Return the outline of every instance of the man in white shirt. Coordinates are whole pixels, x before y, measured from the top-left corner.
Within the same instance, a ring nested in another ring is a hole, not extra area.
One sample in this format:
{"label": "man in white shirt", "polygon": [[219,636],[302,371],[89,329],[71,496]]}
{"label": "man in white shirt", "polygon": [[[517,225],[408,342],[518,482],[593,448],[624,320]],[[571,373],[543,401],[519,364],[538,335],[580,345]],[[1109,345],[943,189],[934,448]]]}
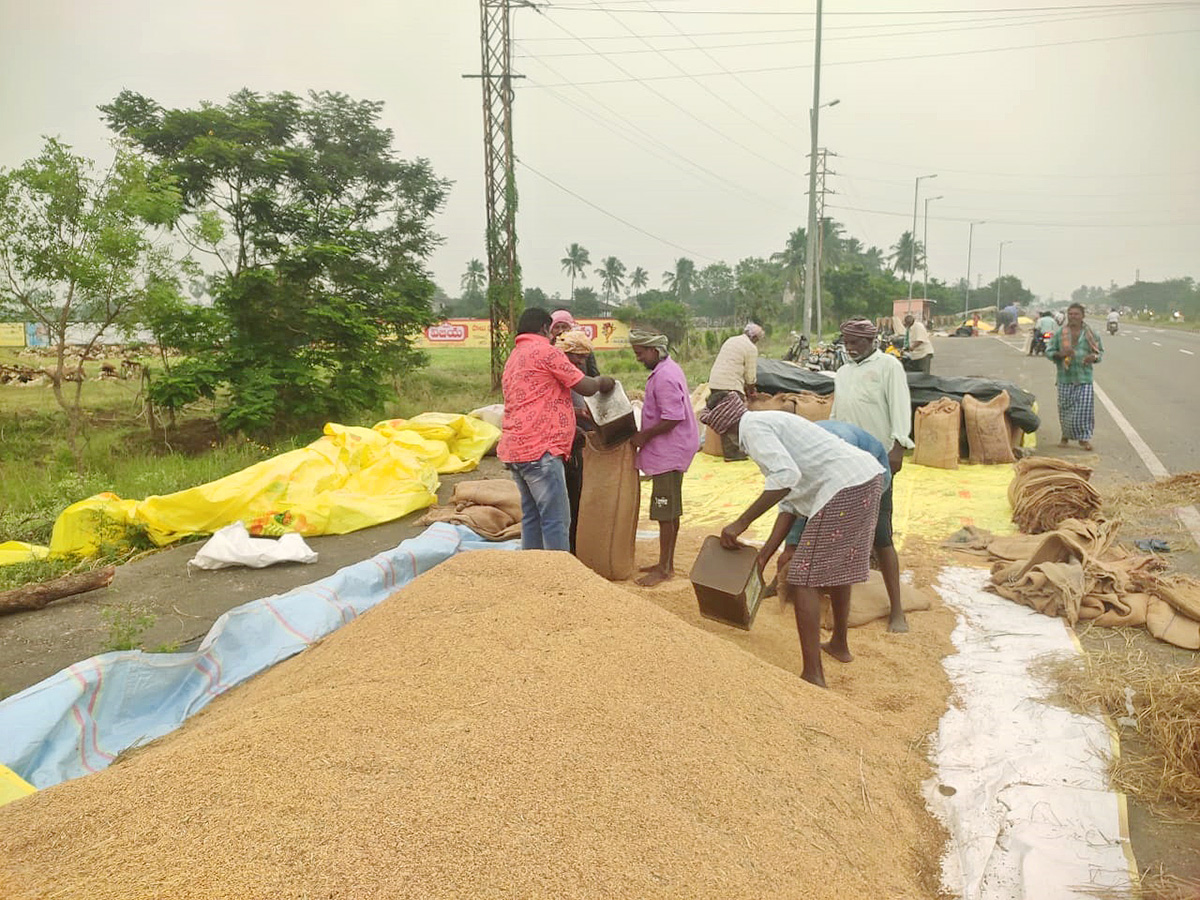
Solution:
{"label": "man in white shirt", "polygon": [[[898,473],[902,467],[904,450],[915,446],[910,438],[912,412],[906,373],[896,357],[877,351],[875,326],[868,319],[850,319],[842,325],[843,342],[851,361],[839,368],[835,374],[835,390],[831,418],[859,426],[878,440],[887,451],[892,474]],[[889,539],[886,546],[876,546],[879,568],[890,600],[889,632],[906,632],[908,628],[902,605],[898,554]],[[880,517],[886,521],[886,533],[890,539],[892,528],[892,489],[890,485],[881,500]]]}
{"label": "man in white shirt", "polygon": [[904,317],[905,333],[905,345],[909,358],[913,360],[918,370],[926,374],[930,374],[932,359],[934,352],[931,340],[926,326],[909,313]]}
{"label": "man in white shirt", "polygon": [[[711,369],[708,384],[710,392],[706,405],[711,410],[729,393],[734,392],[748,398],[756,395],[757,361],[758,357],[757,344],[764,334],[763,328],[754,322],[746,324],[742,334],[728,338],[721,347]],[[745,455],[738,450],[735,443],[722,439],[723,456],[728,461],[745,459]]]}
{"label": "man in white shirt", "polygon": [[[759,555],[760,569],[772,557],[800,515],[808,519],[787,571],[787,583],[794,588],[796,620],[803,658],[802,678],[824,688],[822,649],[843,662],[852,661],[847,638],[851,584],[867,581],[871,548],[877,520],[883,469],[873,456],[800,416],[780,411],[748,412],[740,394],[730,393],[715,407],[702,412],[701,421],[722,435],[730,435],[766,476],[763,492],[740,517],[721,530],[721,544],[729,549],[739,546],[738,537],[759,517],[777,504],[780,510],[772,533]],[[834,616],[833,638],[827,644],[820,644],[820,589],[830,592]]]}

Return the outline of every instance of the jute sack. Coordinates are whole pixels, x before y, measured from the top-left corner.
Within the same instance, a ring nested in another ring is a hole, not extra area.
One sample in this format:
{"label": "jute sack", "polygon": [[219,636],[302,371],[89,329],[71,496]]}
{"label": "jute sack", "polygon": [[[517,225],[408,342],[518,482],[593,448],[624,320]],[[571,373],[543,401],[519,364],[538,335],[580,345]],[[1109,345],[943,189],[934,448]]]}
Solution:
{"label": "jute sack", "polygon": [[[888,616],[890,612],[890,601],[880,573],[872,569],[867,582],[852,585],[849,617],[848,621],[849,627],[857,627]],[[926,592],[909,584],[901,583],[901,605],[905,612],[930,610],[932,603]],[[821,594],[821,617],[823,627],[832,628],[833,622],[831,603],[827,595]]]}
{"label": "jute sack", "polygon": [[702,426],[704,433],[703,444],[700,451],[711,456],[723,457],[723,449],[721,435],[706,426]]}
{"label": "jute sack", "polygon": [[779,411],[794,412],[794,405],[788,395],[778,394],[773,395],[760,393],[747,400],[747,409],[751,411]]}
{"label": "jute sack", "polygon": [[829,419],[833,401],[833,394],[825,395],[820,395],[810,391],[802,391],[783,395],[792,399],[794,405],[794,412],[810,421],[821,421]]}
{"label": "jute sack", "polygon": [[915,438],[914,464],[949,469],[958,469],[959,457],[959,432],[961,412],[960,403],[950,398],[944,397],[916,409],[914,426]]}
{"label": "jute sack", "polygon": [[471,506],[487,506],[499,508],[517,522],[521,522],[522,512],[520,494],[516,484],[511,478],[464,481],[456,484],[450,502],[459,512]]}
{"label": "jute sack", "polygon": [[635,543],[640,504],[640,489],[635,450],[629,440],[612,447],[602,447],[594,433],[588,435],[583,450],[583,483],[580,500],[576,542],[576,555],[579,560],[602,577],[615,581],[629,579],[635,571]]}
{"label": "jute sack", "polygon": [[996,464],[1011,463],[1016,460],[1011,447],[1006,415],[1010,401],[1007,392],[1001,392],[993,399],[985,403],[968,394],[963,397],[963,409],[969,448],[969,461],[979,464]]}

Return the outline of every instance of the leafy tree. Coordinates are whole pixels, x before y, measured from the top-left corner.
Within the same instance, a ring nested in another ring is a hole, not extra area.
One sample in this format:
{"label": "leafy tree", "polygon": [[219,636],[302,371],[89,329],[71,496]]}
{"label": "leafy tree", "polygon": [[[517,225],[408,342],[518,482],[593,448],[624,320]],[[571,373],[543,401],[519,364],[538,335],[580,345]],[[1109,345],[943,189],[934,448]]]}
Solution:
{"label": "leafy tree", "polygon": [[[992,281],[987,287],[984,296],[992,298],[1001,307],[1007,306],[1014,303],[1023,308],[1033,303],[1035,298],[1032,292],[1025,287],[1018,275],[1008,274]],[[999,283],[999,291],[996,289]]]}
{"label": "leafy tree", "polygon": [[609,256],[603,260],[601,267],[596,269],[596,274],[600,276],[602,287],[605,293],[606,304],[611,305],[612,299],[624,288],[624,278],[626,271],[625,265],[615,256]]}
{"label": "leafy tree", "polygon": [[899,272],[910,277],[914,271],[923,267],[924,263],[924,247],[920,241],[915,241],[915,248],[912,232],[905,230],[896,244],[892,246],[893,253],[888,257],[893,263],[892,268],[893,272]]}
{"label": "leafy tree", "polygon": [[1110,290],[1107,299],[1103,301],[1106,305],[1127,306],[1137,312],[1145,310],[1161,315],[1169,315],[1178,310],[1188,319],[1193,320],[1200,315],[1200,288],[1190,276],[1158,282],[1140,282]]}
{"label": "leafy tree", "polygon": [[633,327],[640,327],[666,334],[672,345],[677,348],[686,348],[690,317],[688,307],[670,295],[664,295],[646,307],[624,306],[617,309],[614,314],[617,319]]}
{"label": "leafy tree", "polygon": [[695,274],[695,265],[692,260],[682,257],[676,260],[674,269],[663,274],[664,285],[682,302],[686,303],[691,296]]}
{"label": "leafy tree", "polygon": [[523,294],[524,308],[537,307],[547,309],[551,308],[552,302],[541,288],[537,287],[529,287],[524,289]]}
{"label": "leafy tree", "polygon": [[431,231],[431,218],[444,204],[448,183],[435,177],[427,161],[406,162],[393,155],[391,130],[379,126],[382,104],[328,92],[312,93],[305,100],[291,93],[259,94],[242,89],[222,104],[206,103],[195,109],[165,109],[150,98],[126,90],[101,110],[108,125],[131,141],[158,172],[176,179],[184,209],[174,233],[219,271],[211,280],[214,305],[223,322],[205,359],[228,390],[222,421],[227,429],[262,432],[381,405],[391,391],[389,379],[424,360],[411,343],[421,327],[435,320],[431,305],[434,289],[425,262],[440,239]]}
{"label": "leafy tree", "polygon": [[629,285],[632,290],[639,293],[647,287],[649,280],[648,272],[642,267],[637,266],[630,275],[630,280]]}
{"label": "leafy tree", "polygon": [[573,314],[582,317],[589,317],[599,315],[602,310],[601,304],[595,290],[589,287],[584,287],[576,289],[571,307]]}
{"label": "leafy tree", "polygon": [[571,297],[575,298],[575,281],[577,277],[587,280],[586,268],[591,264],[589,251],[579,244],[573,242],[566,249],[566,254],[560,261],[563,271],[569,275],[571,280]]}
{"label": "leafy tree", "polygon": [[785,288],[795,297],[799,298],[803,291],[804,267],[807,248],[807,236],[806,229],[802,227],[796,229],[789,235],[783,251],[772,254],[771,260],[781,266],[783,274]]}
{"label": "leafy tree", "polygon": [[[34,319],[45,327],[56,357],[49,372],[53,393],[68,422],[67,441],[77,467],[82,466],[80,439],[85,437],[86,418],[81,406],[84,361],[113,326],[132,326],[140,320],[140,306],[151,301],[177,309],[183,308],[177,269],[168,251],[152,243],[149,226],[168,222],[177,215],[181,197],[173,181],[162,172],[152,172],[124,147],[118,147],[113,165],[102,175],[96,175],[94,164],[55,139],[48,139],[37,157],[12,170],[0,170],[0,313]],[[76,342],[83,336],[83,353],[76,359],[67,360],[67,341]]]}
{"label": "leafy tree", "polygon": [[763,324],[777,319],[782,309],[783,272],[778,265],[759,258],[747,258],[740,261],[736,268],[736,285],[735,314],[739,320],[753,321]]}
{"label": "leafy tree", "polygon": [[737,289],[736,278],[732,269],[725,262],[717,262],[703,268],[696,277],[696,285],[691,305],[698,314],[708,319],[728,319],[734,315],[734,300]]}

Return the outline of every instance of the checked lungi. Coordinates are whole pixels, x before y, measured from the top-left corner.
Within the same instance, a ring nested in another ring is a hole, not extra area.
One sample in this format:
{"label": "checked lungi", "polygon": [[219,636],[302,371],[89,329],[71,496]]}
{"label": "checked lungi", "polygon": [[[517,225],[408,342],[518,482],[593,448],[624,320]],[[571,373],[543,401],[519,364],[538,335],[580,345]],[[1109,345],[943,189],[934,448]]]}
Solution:
{"label": "checked lungi", "polygon": [[1063,440],[1091,441],[1094,429],[1094,400],[1093,383],[1058,383],[1057,388],[1058,409]]}

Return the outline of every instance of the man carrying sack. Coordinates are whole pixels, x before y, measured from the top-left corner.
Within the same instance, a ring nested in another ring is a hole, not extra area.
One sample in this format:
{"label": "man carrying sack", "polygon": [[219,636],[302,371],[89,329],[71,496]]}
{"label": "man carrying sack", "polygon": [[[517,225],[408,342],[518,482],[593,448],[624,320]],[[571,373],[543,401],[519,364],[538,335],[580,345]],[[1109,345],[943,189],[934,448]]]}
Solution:
{"label": "man carrying sack", "polygon": [[641,471],[653,478],[649,516],[659,523],[660,553],[657,564],[641,569],[645,574],[636,580],[639,585],[647,587],[659,584],[673,575],[673,561],[682,512],[682,486],[683,476],[698,449],[699,429],[692,406],[686,377],[681,367],[668,355],[668,340],[665,335],[647,331],[633,330],[629,338],[636,358],[651,371],[646,384],[641,428],[630,440],[638,451],[637,464]]}

